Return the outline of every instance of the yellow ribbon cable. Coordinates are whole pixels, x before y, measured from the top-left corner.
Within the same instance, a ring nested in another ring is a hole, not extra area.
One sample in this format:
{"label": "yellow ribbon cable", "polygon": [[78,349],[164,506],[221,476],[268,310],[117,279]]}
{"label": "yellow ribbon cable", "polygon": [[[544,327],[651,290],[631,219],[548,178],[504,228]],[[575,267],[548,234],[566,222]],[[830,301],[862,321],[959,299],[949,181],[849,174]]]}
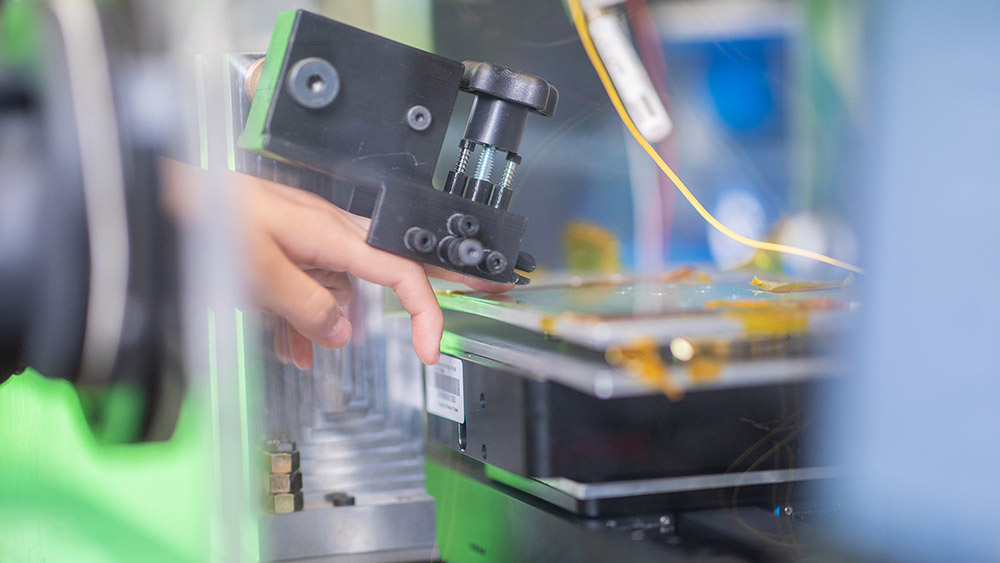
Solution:
{"label": "yellow ribbon cable", "polygon": [[822,262],[860,274],[864,273],[860,267],[819,253],[788,245],[751,239],[733,231],[718,220],[704,207],[676,174],[642,135],[626,110],[591,38],[587,20],[579,0],[567,0],[571,11],[573,21],[584,48],[612,103],[624,124],[635,139],[670,179],[683,196],[705,221],[724,235],[745,245],[756,249],[794,255]]}

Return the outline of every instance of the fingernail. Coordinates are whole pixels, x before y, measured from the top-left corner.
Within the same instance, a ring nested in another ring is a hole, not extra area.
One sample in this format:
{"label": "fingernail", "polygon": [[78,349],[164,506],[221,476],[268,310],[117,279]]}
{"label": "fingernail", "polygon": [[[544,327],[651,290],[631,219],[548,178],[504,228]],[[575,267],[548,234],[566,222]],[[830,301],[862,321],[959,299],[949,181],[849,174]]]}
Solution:
{"label": "fingernail", "polygon": [[293,357],[292,361],[296,367],[300,370],[307,370],[311,368],[313,363],[311,356],[304,358],[299,358]]}
{"label": "fingernail", "polygon": [[287,341],[285,335],[282,333],[279,337],[279,341],[275,343],[274,349],[275,355],[279,362],[284,365],[288,365],[291,361],[291,357],[287,347]]}
{"label": "fingernail", "polygon": [[351,335],[351,327],[346,317],[341,316],[337,321],[328,335],[326,339],[326,346],[333,348],[340,348],[347,344]]}

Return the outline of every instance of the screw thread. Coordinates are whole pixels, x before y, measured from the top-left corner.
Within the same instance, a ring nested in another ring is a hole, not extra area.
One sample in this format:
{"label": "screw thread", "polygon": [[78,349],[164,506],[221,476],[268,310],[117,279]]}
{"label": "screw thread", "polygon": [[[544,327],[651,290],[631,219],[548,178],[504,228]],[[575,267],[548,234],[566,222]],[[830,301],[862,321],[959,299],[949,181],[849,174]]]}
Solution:
{"label": "screw thread", "polygon": [[503,171],[502,176],[500,182],[500,186],[504,188],[510,187],[514,177],[516,169],[516,163],[512,161],[508,161]]}
{"label": "screw thread", "polygon": [[494,147],[484,145],[483,147],[475,174],[475,178],[486,181],[489,181],[492,172],[493,162],[496,150]]}

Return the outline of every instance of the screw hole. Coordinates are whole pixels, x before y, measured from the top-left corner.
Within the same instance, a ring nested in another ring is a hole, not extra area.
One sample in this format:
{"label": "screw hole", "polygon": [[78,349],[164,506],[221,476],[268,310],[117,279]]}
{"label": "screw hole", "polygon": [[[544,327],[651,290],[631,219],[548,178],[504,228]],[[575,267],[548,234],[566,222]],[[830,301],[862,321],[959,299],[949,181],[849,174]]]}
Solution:
{"label": "screw hole", "polygon": [[311,92],[316,93],[320,92],[324,87],[325,84],[323,78],[320,76],[315,74],[310,76],[307,80],[307,87]]}
{"label": "screw hole", "polygon": [[426,107],[419,105],[410,108],[406,114],[406,121],[413,130],[418,131],[423,131],[430,127],[432,119],[431,113]]}
{"label": "screw hole", "polygon": [[481,451],[482,459],[486,460],[487,458],[487,448],[485,444],[482,444],[481,449]]}
{"label": "screw hole", "polygon": [[480,408],[485,410],[486,406],[486,398],[484,393],[481,393],[479,398],[480,404]]}

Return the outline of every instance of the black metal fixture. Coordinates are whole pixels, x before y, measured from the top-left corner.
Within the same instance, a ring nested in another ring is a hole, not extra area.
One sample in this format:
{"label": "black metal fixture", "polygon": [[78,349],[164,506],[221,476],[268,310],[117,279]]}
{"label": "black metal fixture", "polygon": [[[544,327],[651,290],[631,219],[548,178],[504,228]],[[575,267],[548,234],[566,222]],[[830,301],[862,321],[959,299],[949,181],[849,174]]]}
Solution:
{"label": "black metal fixture", "polygon": [[[529,113],[553,116],[559,99],[556,89],[542,78],[491,63],[449,60],[302,10],[280,15],[274,33],[287,32],[288,42],[270,47],[259,84],[272,85],[254,92],[250,116],[239,147],[297,166],[319,171],[343,181],[344,189],[353,190],[348,210],[372,218],[368,242],[377,248],[468,275],[500,283],[528,283],[515,269],[530,273],[535,261],[520,248],[528,219],[510,212],[514,172],[521,160],[518,150]],[[432,178],[459,90],[476,96],[454,169],[449,172],[442,191],[433,189]],[[505,153],[504,165],[494,182],[494,161]],[[470,176],[467,166],[478,146],[478,164]]]}

